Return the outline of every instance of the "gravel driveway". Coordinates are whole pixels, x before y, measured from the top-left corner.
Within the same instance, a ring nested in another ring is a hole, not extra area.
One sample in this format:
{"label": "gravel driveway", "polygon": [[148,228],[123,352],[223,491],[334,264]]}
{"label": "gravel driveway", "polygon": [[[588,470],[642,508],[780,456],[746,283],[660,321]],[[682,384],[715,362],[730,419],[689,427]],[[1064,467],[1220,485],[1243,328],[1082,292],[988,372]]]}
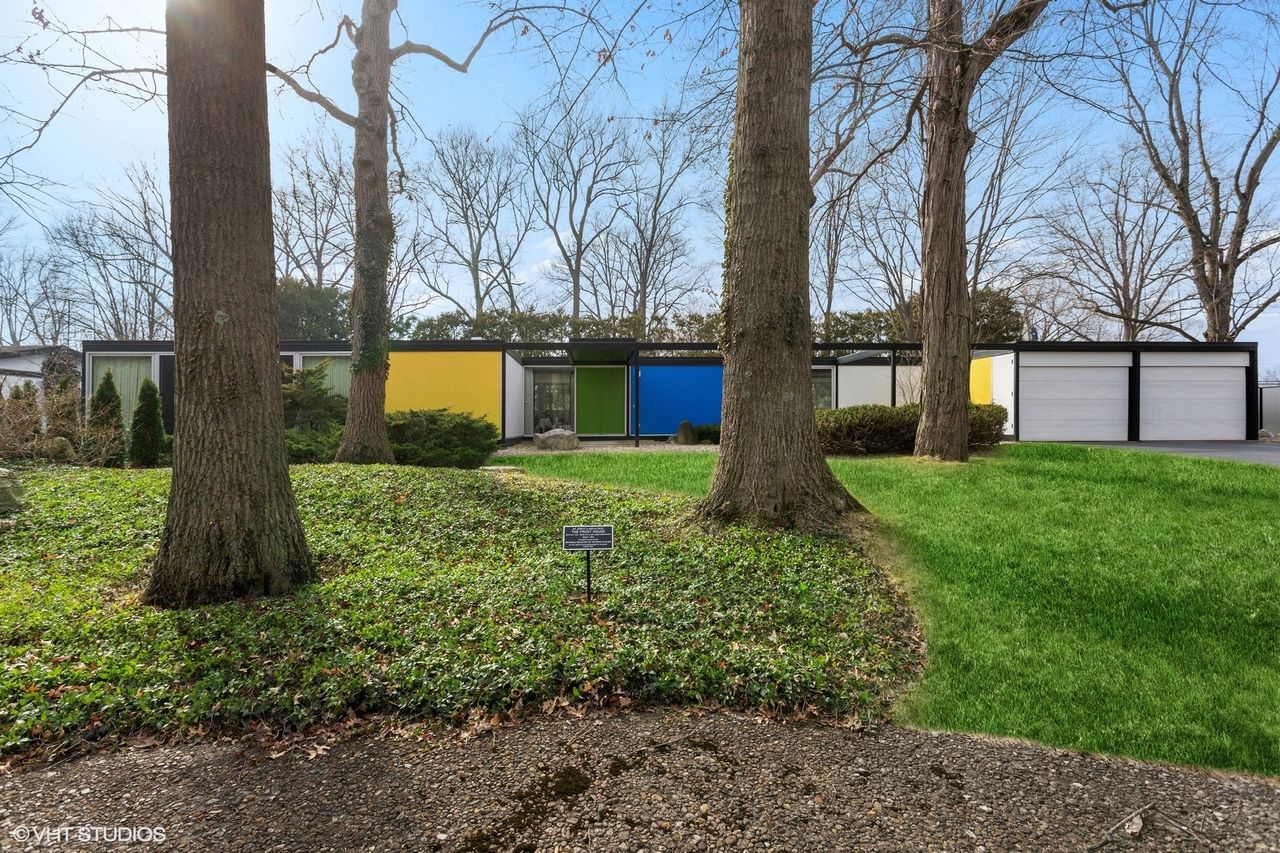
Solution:
{"label": "gravel driveway", "polygon": [[618,716],[538,721],[465,740],[456,730],[422,738],[361,736],[333,742],[300,741],[282,756],[278,747],[222,742],[100,753],[55,766],[0,775],[0,823],[5,849],[41,849],[29,827],[95,826],[162,827],[168,848],[188,850],[412,850],[987,849],[1280,849],[1280,787],[1272,781],[1064,753],[1019,743],[887,727],[868,734],[821,724],[782,725],[735,714],[663,710]]}

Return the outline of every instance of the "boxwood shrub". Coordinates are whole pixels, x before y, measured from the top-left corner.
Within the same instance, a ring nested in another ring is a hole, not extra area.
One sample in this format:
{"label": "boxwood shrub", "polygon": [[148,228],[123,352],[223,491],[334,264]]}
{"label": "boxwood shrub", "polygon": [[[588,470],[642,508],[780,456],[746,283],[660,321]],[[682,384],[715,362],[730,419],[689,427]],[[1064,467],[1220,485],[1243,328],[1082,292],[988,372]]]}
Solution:
{"label": "boxwood shrub", "polygon": [[498,447],[499,435],[497,428],[489,421],[471,414],[454,412],[444,409],[392,412],[386,416],[389,437],[397,464],[433,467],[476,468],[482,465]]}
{"label": "boxwood shrub", "polygon": [[[915,404],[895,406],[869,404],[835,409],[819,410],[816,414],[819,437],[825,453],[829,455],[912,454],[921,408]],[[993,404],[979,404],[970,406],[970,447],[994,446],[1001,441],[1007,413],[1004,407]]]}

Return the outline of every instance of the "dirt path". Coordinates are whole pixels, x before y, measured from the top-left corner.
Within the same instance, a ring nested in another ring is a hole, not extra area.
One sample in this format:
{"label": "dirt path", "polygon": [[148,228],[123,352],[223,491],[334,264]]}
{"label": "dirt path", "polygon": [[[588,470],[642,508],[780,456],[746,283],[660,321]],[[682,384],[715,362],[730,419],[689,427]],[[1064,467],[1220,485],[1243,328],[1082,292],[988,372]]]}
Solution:
{"label": "dirt path", "polygon": [[[361,737],[333,743],[303,742],[276,759],[267,748],[225,742],[100,753],[52,767],[0,775],[0,845],[7,849],[45,849],[36,833],[59,827],[162,827],[168,850],[405,850],[979,849],[1193,849],[1280,850],[1280,786],[1273,781],[1062,753],[1022,744],[888,727],[870,735],[824,725],[781,725],[723,712],[700,716],[665,710],[612,717],[542,721],[465,741],[454,731],[422,739]],[[1139,811],[1142,827],[1131,837],[1120,824]]]}

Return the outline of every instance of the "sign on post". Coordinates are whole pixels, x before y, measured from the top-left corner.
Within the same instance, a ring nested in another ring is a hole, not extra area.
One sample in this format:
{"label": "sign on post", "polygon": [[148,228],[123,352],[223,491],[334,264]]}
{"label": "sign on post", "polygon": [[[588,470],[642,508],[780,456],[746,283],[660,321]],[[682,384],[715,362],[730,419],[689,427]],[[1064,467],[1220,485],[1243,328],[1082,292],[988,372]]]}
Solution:
{"label": "sign on post", "polygon": [[584,553],[586,564],[586,599],[589,604],[592,600],[591,577],[591,553],[595,551],[608,551],[614,549],[614,527],[610,525],[577,525],[562,527],[562,547],[564,551]]}
{"label": "sign on post", "polygon": [[581,525],[579,526],[563,526],[562,531],[562,546],[564,551],[579,552],[587,552],[607,550],[614,550],[614,525]]}

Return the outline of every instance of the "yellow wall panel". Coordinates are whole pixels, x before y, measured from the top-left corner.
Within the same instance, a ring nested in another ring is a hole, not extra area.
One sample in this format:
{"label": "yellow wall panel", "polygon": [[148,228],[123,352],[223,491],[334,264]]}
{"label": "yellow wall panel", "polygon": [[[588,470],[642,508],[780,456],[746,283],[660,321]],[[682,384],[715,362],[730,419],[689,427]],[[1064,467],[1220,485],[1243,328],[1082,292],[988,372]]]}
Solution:
{"label": "yellow wall panel", "polygon": [[392,351],[389,355],[389,370],[386,388],[386,412],[446,408],[458,412],[469,412],[489,420],[501,429],[502,395],[502,352],[452,351]]}
{"label": "yellow wall panel", "polygon": [[988,404],[993,402],[993,358],[987,357],[973,360],[970,366],[970,392],[971,402],[979,404]]}

